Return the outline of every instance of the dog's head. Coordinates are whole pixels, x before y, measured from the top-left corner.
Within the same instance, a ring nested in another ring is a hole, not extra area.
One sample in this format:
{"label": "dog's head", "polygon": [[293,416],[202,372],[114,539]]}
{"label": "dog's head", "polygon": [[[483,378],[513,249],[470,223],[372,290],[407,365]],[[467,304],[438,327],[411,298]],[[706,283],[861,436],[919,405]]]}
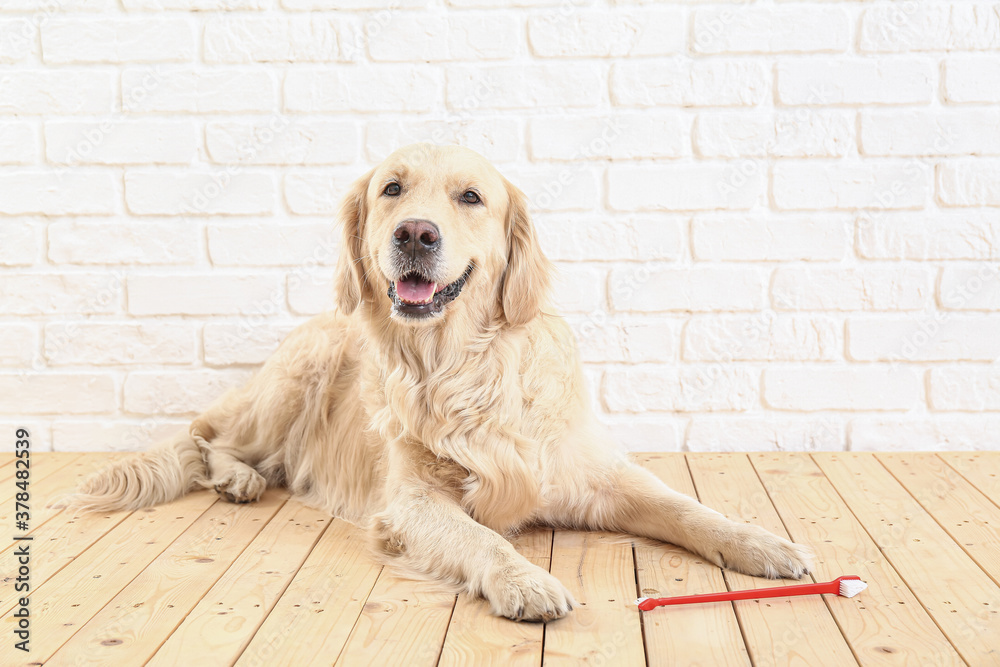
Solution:
{"label": "dog's head", "polygon": [[523,193],[509,182],[482,156],[462,147],[418,144],[400,149],[355,183],[343,200],[340,216],[344,237],[337,272],[338,307],[349,314],[365,302],[371,314],[410,326],[440,322],[458,310],[498,313],[513,326],[524,324],[537,316],[547,294],[550,266],[540,249]]}

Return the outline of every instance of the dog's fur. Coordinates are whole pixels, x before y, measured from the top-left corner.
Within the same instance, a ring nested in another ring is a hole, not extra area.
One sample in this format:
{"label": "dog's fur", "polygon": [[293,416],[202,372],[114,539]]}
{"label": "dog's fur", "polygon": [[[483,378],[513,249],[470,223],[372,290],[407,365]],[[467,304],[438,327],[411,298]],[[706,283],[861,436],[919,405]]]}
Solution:
{"label": "dog's fur", "polygon": [[[559,581],[518,554],[502,535],[533,524],[628,533],[678,544],[716,564],[756,576],[800,578],[808,569],[808,551],[755,526],[737,523],[673,490],[630,461],[605,435],[591,411],[571,330],[547,305],[550,265],[541,251],[522,194],[479,155],[463,148],[422,145],[403,148],[356,182],[345,197],[340,215],[344,238],[336,278],[338,307],[296,328],[246,387],[227,393],[171,441],[98,472],[83,483],[77,504],[94,510],[134,509],[169,501],[197,487],[213,488],[233,503],[256,500],[268,486],[285,485],[300,501],[366,527],[377,553],[405,571],[455,584],[488,600],[496,614],[519,620],[549,620],[570,611],[573,598]],[[419,319],[408,317],[386,292],[413,267],[440,285],[452,283],[473,267],[461,293],[438,313]],[[422,257],[400,251],[392,241],[401,220],[432,221],[440,232],[440,247]],[[482,200],[472,204],[465,198],[471,189]]]}

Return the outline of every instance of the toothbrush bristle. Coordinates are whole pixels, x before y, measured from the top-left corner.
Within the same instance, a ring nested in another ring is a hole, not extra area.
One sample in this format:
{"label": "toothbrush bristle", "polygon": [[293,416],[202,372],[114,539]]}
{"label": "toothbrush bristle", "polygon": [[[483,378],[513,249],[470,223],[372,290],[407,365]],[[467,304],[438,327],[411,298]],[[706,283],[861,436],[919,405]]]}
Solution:
{"label": "toothbrush bristle", "polygon": [[839,593],[841,596],[850,598],[855,596],[865,590],[868,586],[867,582],[855,579],[845,579],[840,582]]}

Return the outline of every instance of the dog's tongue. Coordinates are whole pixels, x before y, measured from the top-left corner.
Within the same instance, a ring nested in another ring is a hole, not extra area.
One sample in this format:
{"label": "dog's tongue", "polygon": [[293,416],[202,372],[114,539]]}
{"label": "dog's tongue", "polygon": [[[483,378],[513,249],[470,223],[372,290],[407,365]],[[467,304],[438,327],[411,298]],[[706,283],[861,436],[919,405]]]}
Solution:
{"label": "dog's tongue", "polygon": [[397,294],[402,301],[413,304],[419,304],[426,303],[432,300],[436,287],[436,283],[426,281],[420,278],[414,277],[409,277],[403,280],[397,281],[396,286],[396,290]]}

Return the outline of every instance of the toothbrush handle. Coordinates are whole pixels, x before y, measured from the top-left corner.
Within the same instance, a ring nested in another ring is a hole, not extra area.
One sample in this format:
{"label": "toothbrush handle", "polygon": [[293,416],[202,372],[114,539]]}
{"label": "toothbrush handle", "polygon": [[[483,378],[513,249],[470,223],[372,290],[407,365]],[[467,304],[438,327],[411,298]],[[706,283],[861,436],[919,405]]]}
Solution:
{"label": "toothbrush handle", "polygon": [[839,593],[839,581],[828,582],[747,590],[661,598],[649,598],[639,603],[639,609],[647,611],[659,606],[681,604],[744,600],[828,593]]}

